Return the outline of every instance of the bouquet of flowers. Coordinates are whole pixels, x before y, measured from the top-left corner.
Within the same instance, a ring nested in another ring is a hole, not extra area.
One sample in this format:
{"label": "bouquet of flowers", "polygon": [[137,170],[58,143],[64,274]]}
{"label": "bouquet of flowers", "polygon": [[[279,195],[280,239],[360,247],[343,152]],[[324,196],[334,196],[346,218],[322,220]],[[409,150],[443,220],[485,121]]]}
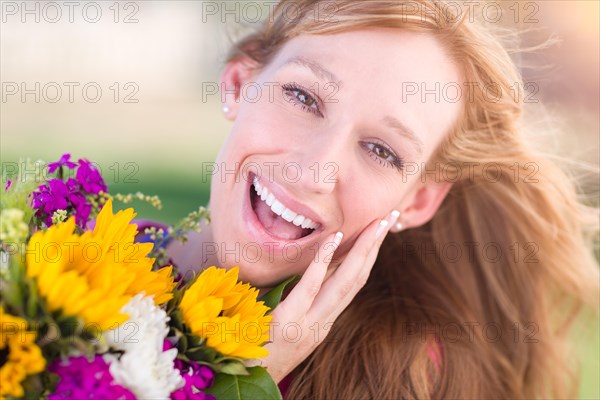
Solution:
{"label": "bouquet of flowers", "polygon": [[238,269],[207,268],[185,281],[166,257],[164,246],[169,240],[185,240],[185,233],[200,227],[200,222],[209,217],[206,209],[200,208],[173,227],[151,227],[140,233],[132,221],[136,215],[132,208],[113,213],[113,202],[141,199],[160,207],[160,199],[140,194],[111,196],[98,169],[84,158],[72,163],[68,153],[55,163],[29,163],[26,174],[3,176],[4,187],[0,205],[0,399],[23,398],[71,399],[281,399],[279,390],[265,369],[258,366],[247,368],[245,361],[266,356],[268,352],[263,346],[269,339],[270,310],[280,301],[282,286],[258,300],[258,290],[238,280]]}

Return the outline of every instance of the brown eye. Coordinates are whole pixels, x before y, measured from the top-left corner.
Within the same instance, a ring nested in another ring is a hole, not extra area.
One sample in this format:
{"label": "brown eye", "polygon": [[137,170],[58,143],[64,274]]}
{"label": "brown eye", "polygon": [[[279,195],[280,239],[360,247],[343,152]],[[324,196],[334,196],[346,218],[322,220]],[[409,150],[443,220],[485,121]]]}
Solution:
{"label": "brown eye", "polygon": [[301,108],[305,111],[312,113],[321,117],[323,116],[319,108],[319,102],[315,97],[305,90],[292,84],[286,84],[282,86],[285,97],[292,103],[297,106]]}
{"label": "brown eye", "polygon": [[401,158],[396,155],[393,150],[382,144],[372,142],[360,143],[367,151],[371,157],[376,161],[385,166],[390,166],[395,168],[399,171],[402,171],[404,164]]}
{"label": "brown eye", "polygon": [[377,145],[375,145],[373,150],[377,156],[383,158],[383,159],[387,159],[391,154],[388,150],[381,146]]}
{"label": "brown eye", "polygon": [[310,107],[311,106],[314,104],[315,104],[315,100],[309,96],[299,91],[295,91],[294,93],[298,99],[300,101],[305,105]]}

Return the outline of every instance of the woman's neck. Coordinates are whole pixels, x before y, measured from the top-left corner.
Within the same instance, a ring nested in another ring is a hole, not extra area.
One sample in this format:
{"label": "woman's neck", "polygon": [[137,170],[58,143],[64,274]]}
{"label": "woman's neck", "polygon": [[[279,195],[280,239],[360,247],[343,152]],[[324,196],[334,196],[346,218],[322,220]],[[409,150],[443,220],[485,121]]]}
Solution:
{"label": "woman's neck", "polygon": [[218,258],[214,252],[209,252],[205,251],[208,244],[213,243],[212,228],[208,222],[202,220],[200,232],[192,231],[186,234],[187,241],[183,243],[177,240],[172,241],[167,248],[167,254],[173,261],[177,267],[180,274],[184,277],[192,272],[196,273],[206,267],[215,266],[221,267]]}
{"label": "woman's neck", "polygon": [[[213,250],[215,245],[213,238],[212,231],[212,226],[208,223],[203,221],[200,232],[189,232],[186,236],[188,240],[184,243],[177,241],[173,241],[167,248],[167,253],[177,267],[180,274],[184,277],[199,272],[204,268],[211,266],[223,267],[218,257],[218,251],[206,251],[209,247]],[[259,288],[259,298],[270,291],[273,288]]]}

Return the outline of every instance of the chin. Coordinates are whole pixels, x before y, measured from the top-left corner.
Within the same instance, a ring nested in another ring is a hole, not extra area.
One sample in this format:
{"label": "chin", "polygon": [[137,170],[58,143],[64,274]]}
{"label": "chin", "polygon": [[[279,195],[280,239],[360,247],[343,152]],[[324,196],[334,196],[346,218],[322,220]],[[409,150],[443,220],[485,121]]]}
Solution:
{"label": "chin", "polygon": [[[238,241],[217,239],[218,243],[223,243],[217,249],[219,262],[221,266],[228,269],[237,266],[239,267],[239,279],[256,287],[265,288],[273,286],[293,275],[303,273],[315,256],[316,246],[304,250],[291,246],[278,246],[276,240],[262,248],[258,243],[244,239]],[[230,238],[243,237],[247,235],[240,235],[239,229],[231,227],[223,231],[223,235]],[[221,234],[215,232],[216,237],[222,238]]]}

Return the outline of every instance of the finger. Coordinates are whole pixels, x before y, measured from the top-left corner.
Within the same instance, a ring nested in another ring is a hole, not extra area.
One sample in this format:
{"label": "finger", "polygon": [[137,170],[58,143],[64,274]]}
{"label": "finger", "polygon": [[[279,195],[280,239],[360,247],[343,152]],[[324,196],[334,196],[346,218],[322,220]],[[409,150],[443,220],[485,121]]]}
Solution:
{"label": "finger", "polygon": [[398,211],[393,211],[387,218],[380,221],[374,221],[363,231],[341,265],[335,272],[322,286],[310,309],[311,319],[321,321],[335,319],[351,301],[366,282],[382,242],[390,228],[396,221],[399,215]]}
{"label": "finger", "polygon": [[309,309],[320,290],[327,272],[327,268],[331,260],[331,255],[339,245],[343,236],[342,232],[337,232],[335,235],[331,235],[328,240],[323,243],[309,266],[298,283],[292,290],[285,299],[276,309],[282,309],[289,317],[290,313],[298,315],[305,315],[307,310]]}
{"label": "finger", "polygon": [[366,283],[374,265],[380,246],[378,246],[372,250],[371,256],[366,260],[363,272],[364,272],[364,276],[358,277],[346,296],[337,303],[333,311],[328,316],[324,317],[325,323],[334,322],[353,300]]}
{"label": "finger", "polygon": [[369,277],[384,239],[396,222],[398,218],[399,213],[393,213],[389,216],[387,228],[375,245],[371,250],[371,253],[365,261],[364,267],[360,271],[360,275],[356,280],[353,287],[350,291],[349,295],[339,302],[336,308],[326,320],[328,322],[333,323],[350,303],[366,283]]}

